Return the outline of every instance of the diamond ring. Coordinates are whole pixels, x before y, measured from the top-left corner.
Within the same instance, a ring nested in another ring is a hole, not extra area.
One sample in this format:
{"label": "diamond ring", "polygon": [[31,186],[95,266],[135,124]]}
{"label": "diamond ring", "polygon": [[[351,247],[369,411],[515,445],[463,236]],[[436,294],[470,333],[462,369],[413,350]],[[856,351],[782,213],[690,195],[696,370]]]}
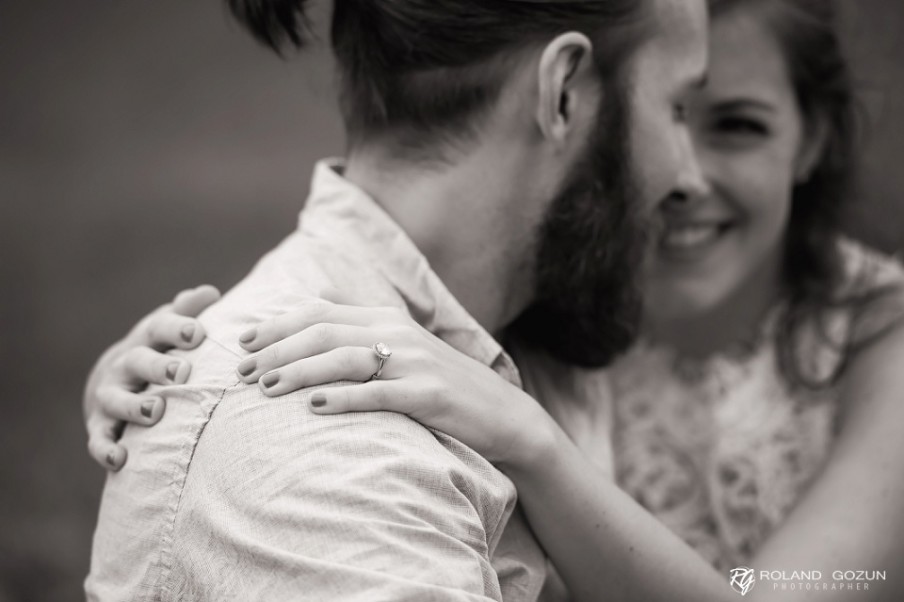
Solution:
{"label": "diamond ring", "polygon": [[369,381],[380,379],[386,361],[392,354],[392,352],[388,346],[384,343],[378,342],[373,345],[372,349],[379,361],[379,366],[375,373],[370,377]]}

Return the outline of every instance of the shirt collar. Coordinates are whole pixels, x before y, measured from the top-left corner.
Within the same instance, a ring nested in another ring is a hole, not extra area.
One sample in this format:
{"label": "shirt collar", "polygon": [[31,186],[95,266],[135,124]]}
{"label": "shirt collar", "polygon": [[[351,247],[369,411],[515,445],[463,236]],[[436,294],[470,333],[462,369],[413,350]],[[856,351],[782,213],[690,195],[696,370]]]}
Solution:
{"label": "shirt collar", "polygon": [[415,320],[458,350],[491,367],[515,385],[523,386],[515,364],[499,343],[465,310],[430,267],[428,261],[398,224],[366,193],[341,175],[345,163],[340,158],[319,161],[314,170],[309,198],[299,220],[299,229],[303,232],[320,236],[339,237],[345,250],[378,270],[400,294]]}

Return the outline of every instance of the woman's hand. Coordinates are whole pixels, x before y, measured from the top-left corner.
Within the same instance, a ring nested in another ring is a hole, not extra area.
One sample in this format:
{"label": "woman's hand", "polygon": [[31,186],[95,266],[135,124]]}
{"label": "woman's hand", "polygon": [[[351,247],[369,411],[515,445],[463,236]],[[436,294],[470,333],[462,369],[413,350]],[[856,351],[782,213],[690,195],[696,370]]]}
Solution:
{"label": "woman's hand", "polygon": [[149,426],[157,423],[164,413],[165,403],[161,397],[139,394],[150,384],[181,384],[187,381],[191,368],[187,362],[163,354],[167,349],[191,349],[197,347],[205,337],[204,330],[195,317],[220,297],[219,291],[212,286],[204,285],[180,292],[171,304],[164,305],[143,318],[127,336],[109,348],[97,361],[87,381],[84,393],[83,407],[88,435],[88,447],[90,455],[103,466],[114,471],[121,469],[127,459],[127,450],[117,443],[126,422]]}
{"label": "woman's hand", "polygon": [[[530,462],[546,442],[550,418],[537,402],[486,366],[456,350],[430,333],[399,309],[359,307],[322,302],[311,304],[263,323],[240,336],[242,346],[255,354],[240,363],[237,368],[240,378],[247,383],[258,381],[265,395],[276,396],[300,389],[345,380],[358,381],[363,384],[327,388],[313,393],[310,403],[312,411],[323,415],[357,411],[392,411],[405,414],[427,426],[451,435],[497,465]],[[381,366],[373,345],[383,342],[392,352],[385,361],[379,379],[371,379]]]}

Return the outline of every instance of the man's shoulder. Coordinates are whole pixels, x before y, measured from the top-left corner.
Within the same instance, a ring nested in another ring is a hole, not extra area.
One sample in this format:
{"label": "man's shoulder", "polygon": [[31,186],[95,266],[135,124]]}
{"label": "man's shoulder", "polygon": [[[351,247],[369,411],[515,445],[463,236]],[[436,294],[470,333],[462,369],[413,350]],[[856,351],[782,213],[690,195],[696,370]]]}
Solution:
{"label": "man's shoulder", "polygon": [[399,294],[379,271],[370,263],[343,252],[341,241],[307,236],[300,232],[295,232],[274,249],[260,259],[250,273],[225,294],[223,298],[203,313],[200,318],[209,338],[223,348],[239,356],[247,354],[238,344],[239,335],[266,320],[296,309],[304,304],[321,299],[325,290],[338,289],[349,299],[363,298],[372,303],[373,298],[388,305],[398,305]]}

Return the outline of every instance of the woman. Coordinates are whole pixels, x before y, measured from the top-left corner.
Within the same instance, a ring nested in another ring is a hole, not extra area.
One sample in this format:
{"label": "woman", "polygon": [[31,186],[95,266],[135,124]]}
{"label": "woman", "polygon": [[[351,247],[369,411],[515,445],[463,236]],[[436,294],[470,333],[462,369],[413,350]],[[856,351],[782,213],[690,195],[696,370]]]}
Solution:
{"label": "woman", "polygon": [[[820,570],[827,581],[834,570],[875,569],[894,574],[904,556],[904,482],[899,469],[904,457],[898,425],[904,424],[903,379],[895,368],[904,360],[904,273],[897,264],[841,236],[838,229],[853,162],[852,97],[828,2],[816,0],[714,0],[710,81],[688,104],[690,125],[710,189],[696,198],[672,198],[659,208],[665,227],[645,267],[644,337],[609,369],[587,375],[561,365],[558,379],[526,384],[547,410],[541,413],[533,399],[442,343],[397,311],[344,305],[306,308],[261,325],[240,339],[253,355],[237,366],[241,376],[273,395],[341,380],[367,381],[381,367],[380,378],[362,384],[315,390],[309,404],[315,413],[381,410],[400,411],[471,446],[511,477],[534,530],[576,599],[694,599],[726,599],[727,570],[742,566],[785,571]],[[93,455],[115,468],[126,458],[108,429],[119,419],[152,424],[163,410],[155,401],[145,411],[127,386],[184,380],[188,367],[148,349],[147,345],[190,347],[202,339],[200,325],[191,319],[215,294],[206,289],[178,298],[174,310],[155,313],[101,361],[88,386],[86,403]],[[536,350],[515,345],[520,366],[551,361]],[[856,595],[862,600],[887,599],[895,593],[880,583]],[[376,341],[386,343],[394,354],[378,363],[369,347]],[[774,599],[777,591],[765,584],[750,592],[751,599]],[[851,599],[850,590],[829,590],[820,599]],[[808,590],[782,591],[788,599],[803,599]]]}

